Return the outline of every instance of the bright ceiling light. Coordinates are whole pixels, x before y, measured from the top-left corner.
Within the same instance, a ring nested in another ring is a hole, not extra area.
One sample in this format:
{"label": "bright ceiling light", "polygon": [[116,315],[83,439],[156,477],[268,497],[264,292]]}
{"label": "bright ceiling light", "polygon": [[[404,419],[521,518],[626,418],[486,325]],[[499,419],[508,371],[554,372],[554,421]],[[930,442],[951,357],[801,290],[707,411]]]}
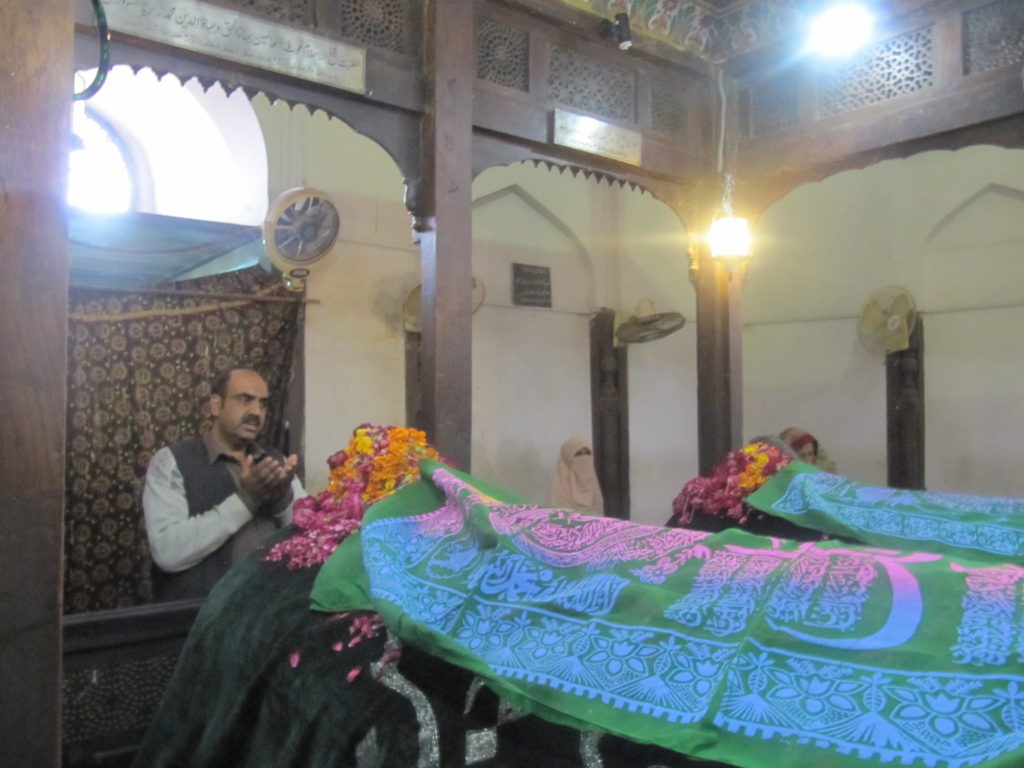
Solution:
{"label": "bright ceiling light", "polygon": [[811,24],[808,45],[810,51],[830,56],[840,56],[848,54],[864,45],[869,38],[873,23],[873,17],[864,6],[858,3],[840,3],[831,6],[821,13]]}

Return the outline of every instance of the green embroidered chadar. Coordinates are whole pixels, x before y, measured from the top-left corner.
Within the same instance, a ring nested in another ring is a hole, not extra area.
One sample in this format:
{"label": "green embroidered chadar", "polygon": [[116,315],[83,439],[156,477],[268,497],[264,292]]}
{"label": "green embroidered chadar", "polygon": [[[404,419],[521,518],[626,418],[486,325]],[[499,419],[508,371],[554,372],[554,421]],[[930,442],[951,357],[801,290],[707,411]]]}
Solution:
{"label": "green embroidered chadar", "polygon": [[[1014,768],[1024,765],[1024,603],[1021,596],[1024,568],[1012,542],[1020,526],[1010,503],[987,507],[966,497],[907,496],[817,480],[837,476],[803,470],[798,462],[786,468],[746,501],[753,506],[867,545],[775,539],[733,530],[710,534],[526,506],[506,492],[437,463],[424,460],[421,478],[368,510],[361,531],[344,542],[322,568],[312,591],[313,607],[323,610],[373,609],[399,639],[479,675],[501,698],[556,723],[611,733],[694,756],[751,768],[779,765],[855,768],[882,763],[928,766]],[[838,499],[862,501],[871,524],[841,511]],[[993,527],[978,546],[962,529],[987,523]],[[942,532],[943,517],[960,525],[960,533]]]}

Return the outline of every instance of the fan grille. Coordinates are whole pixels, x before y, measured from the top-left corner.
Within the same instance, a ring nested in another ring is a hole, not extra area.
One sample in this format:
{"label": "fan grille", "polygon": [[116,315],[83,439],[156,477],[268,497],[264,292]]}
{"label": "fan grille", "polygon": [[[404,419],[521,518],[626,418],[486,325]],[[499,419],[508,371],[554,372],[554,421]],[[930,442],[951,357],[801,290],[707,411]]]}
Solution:
{"label": "fan grille", "polygon": [[[404,330],[408,332],[417,333],[422,332],[421,313],[422,291],[422,284],[418,283],[406,294],[402,308],[402,319]],[[472,305],[472,312],[475,313],[482,305],[486,296],[486,287],[480,278],[473,276],[471,297]]]}
{"label": "fan grille", "polygon": [[620,342],[627,343],[642,343],[656,340],[664,337],[683,327],[686,321],[684,316],[677,312],[665,312],[632,319],[621,324],[616,330],[615,335]]}
{"label": "fan grille", "polygon": [[286,274],[297,268],[305,268],[327,255],[336,242],[340,229],[340,216],[336,207],[323,193],[307,188],[298,188],[283,193],[273,204],[264,223],[264,243],[271,260]]}
{"label": "fan grille", "polygon": [[867,350],[875,354],[888,354],[907,349],[916,323],[916,308],[911,293],[900,286],[886,286],[872,292],[863,306],[859,317],[857,329],[859,341]]}

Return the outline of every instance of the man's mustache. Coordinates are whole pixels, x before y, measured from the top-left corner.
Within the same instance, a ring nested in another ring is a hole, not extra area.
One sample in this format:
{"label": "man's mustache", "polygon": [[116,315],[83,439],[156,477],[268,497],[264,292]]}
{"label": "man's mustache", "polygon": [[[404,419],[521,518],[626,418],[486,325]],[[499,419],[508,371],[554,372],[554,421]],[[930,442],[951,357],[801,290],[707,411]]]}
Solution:
{"label": "man's mustache", "polygon": [[250,416],[243,419],[243,424],[252,424],[258,427],[261,423],[259,418],[254,416]]}

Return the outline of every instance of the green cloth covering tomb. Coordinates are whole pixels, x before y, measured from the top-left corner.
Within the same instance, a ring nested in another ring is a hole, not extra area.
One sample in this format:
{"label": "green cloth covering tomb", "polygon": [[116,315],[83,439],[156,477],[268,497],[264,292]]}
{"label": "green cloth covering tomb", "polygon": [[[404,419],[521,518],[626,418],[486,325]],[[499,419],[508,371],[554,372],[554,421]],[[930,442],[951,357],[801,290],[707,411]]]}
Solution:
{"label": "green cloth covering tomb", "polygon": [[738,766],[807,765],[850,768],[881,763],[1008,768],[1024,764],[1024,635],[1021,594],[1024,571],[1011,557],[1002,562],[989,553],[906,542],[903,551],[835,542],[811,543],[757,537],[734,529],[713,535],[520,505],[508,494],[434,462],[422,462],[423,478],[369,509],[361,533],[344,542],[321,570],[312,593],[314,607],[330,611],[373,608],[401,640],[479,675],[504,699],[557,723],[606,732]]}

